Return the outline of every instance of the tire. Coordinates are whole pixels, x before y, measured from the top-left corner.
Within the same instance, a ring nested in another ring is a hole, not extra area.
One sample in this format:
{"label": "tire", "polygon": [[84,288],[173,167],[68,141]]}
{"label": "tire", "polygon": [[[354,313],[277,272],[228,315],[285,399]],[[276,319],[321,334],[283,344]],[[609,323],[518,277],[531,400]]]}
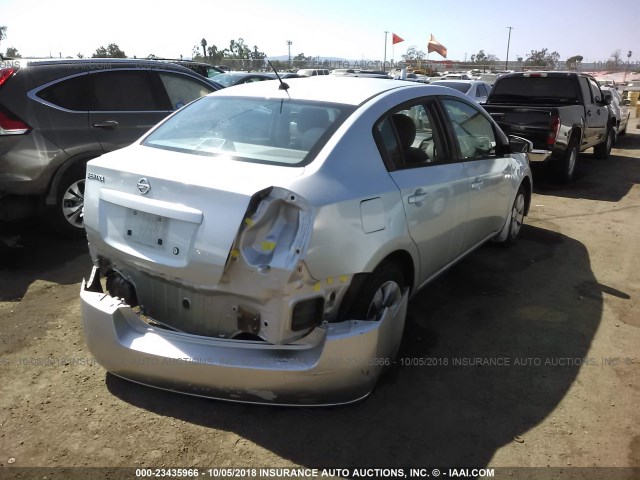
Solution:
{"label": "tire", "polygon": [[360,288],[348,312],[348,318],[364,320],[379,320],[385,308],[391,305],[401,298],[403,290],[407,284],[404,275],[400,269],[396,264],[389,262],[382,262],[366,279]]}
{"label": "tire", "polygon": [[622,136],[626,135],[627,131],[627,127],[630,119],[630,113],[627,118],[627,123],[625,125],[624,129],[619,132],[618,136]]}
{"label": "tire", "polygon": [[519,236],[524,219],[526,204],[526,193],[524,187],[520,186],[516,194],[512,208],[510,212],[509,219],[508,233],[507,236],[500,244],[506,246],[510,246],[515,244]]}
{"label": "tire", "polygon": [[563,158],[555,163],[555,178],[561,183],[569,183],[573,180],[575,172],[577,161],[579,154],[579,150],[577,142],[575,140],[571,140]]}
{"label": "tire", "polygon": [[601,159],[607,159],[610,155],[611,150],[615,139],[615,133],[613,128],[609,125],[604,141],[594,147],[594,157]]}
{"label": "tire", "polygon": [[70,238],[85,236],[83,217],[84,195],[86,168],[84,164],[72,166],[63,176],[58,188],[55,206],[51,207],[48,212],[48,219],[50,224],[55,231],[62,236]]}

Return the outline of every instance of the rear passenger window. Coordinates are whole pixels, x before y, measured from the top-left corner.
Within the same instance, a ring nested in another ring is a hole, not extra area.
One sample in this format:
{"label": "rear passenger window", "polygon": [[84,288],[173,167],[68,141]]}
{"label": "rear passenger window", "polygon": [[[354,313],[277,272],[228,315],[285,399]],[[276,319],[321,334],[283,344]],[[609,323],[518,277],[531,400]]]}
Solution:
{"label": "rear passenger window", "polygon": [[462,158],[466,160],[470,160],[495,156],[496,152],[496,143],[495,136],[492,125],[488,119],[479,111],[470,105],[457,100],[449,99],[444,99],[442,102],[451,121],[461,154]]}
{"label": "rear passenger window", "polygon": [[38,97],[47,102],[62,108],[74,111],[89,111],[90,86],[89,75],[79,75],[56,83],[44,89],[37,93]]}
{"label": "rear passenger window", "polygon": [[95,111],[161,111],[167,109],[162,107],[152,84],[150,72],[142,71],[112,71],[92,74],[94,85],[94,98],[90,110]]}
{"label": "rear passenger window", "polygon": [[159,73],[160,78],[169,98],[172,109],[176,110],[196,99],[208,94],[213,91],[213,88],[208,88],[201,83],[185,76],[165,73]]}

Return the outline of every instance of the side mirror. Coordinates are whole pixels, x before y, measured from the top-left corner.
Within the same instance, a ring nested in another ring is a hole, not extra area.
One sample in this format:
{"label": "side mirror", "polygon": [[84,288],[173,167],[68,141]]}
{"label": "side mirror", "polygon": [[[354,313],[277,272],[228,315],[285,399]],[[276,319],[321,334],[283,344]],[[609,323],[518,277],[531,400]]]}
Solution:
{"label": "side mirror", "polygon": [[509,138],[509,146],[512,153],[527,153],[533,150],[533,143],[527,139],[517,136],[509,135],[508,140]]}

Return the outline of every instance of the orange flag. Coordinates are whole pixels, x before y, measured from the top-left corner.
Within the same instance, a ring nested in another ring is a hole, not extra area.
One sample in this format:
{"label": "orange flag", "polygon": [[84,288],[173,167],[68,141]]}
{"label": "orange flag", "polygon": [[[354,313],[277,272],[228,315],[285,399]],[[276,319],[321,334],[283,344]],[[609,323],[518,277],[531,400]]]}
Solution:
{"label": "orange flag", "polygon": [[446,47],[445,47],[435,39],[435,38],[431,33],[428,43],[428,48],[427,46],[428,53],[433,52],[435,51],[445,58],[447,57],[447,51]]}

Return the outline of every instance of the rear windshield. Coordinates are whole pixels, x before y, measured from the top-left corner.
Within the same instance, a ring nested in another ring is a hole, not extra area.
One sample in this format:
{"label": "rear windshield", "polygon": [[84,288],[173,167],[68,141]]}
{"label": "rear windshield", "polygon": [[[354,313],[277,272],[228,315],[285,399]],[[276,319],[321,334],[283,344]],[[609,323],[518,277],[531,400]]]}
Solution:
{"label": "rear windshield", "polygon": [[434,85],[444,86],[455,89],[463,93],[467,93],[471,87],[470,83],[451,81],[438,81],[434,82],[430,82]]}
{"label": "rear windshield", "polygon": [[570,77],[549,77],[545,76],[537,77],[526,77],[513,77],[503,78],[497,81],[494,85],[488,103],[492,100],[506,101],[511,100],[522,102],[533,103],[548,101],[556,101],[566,103],[579,103],[581,95],[579,85],[576,78]]}
{"label": "rear windshield", "polygon": [[308,163],[355,108],[348,105],[298,101],[292,100],[208,96],[204,97],[181,110],[161,125],[144,140],[143,145],[151,147],[213,157],[223,156],[241,161],[294,166],[300,166]]}

